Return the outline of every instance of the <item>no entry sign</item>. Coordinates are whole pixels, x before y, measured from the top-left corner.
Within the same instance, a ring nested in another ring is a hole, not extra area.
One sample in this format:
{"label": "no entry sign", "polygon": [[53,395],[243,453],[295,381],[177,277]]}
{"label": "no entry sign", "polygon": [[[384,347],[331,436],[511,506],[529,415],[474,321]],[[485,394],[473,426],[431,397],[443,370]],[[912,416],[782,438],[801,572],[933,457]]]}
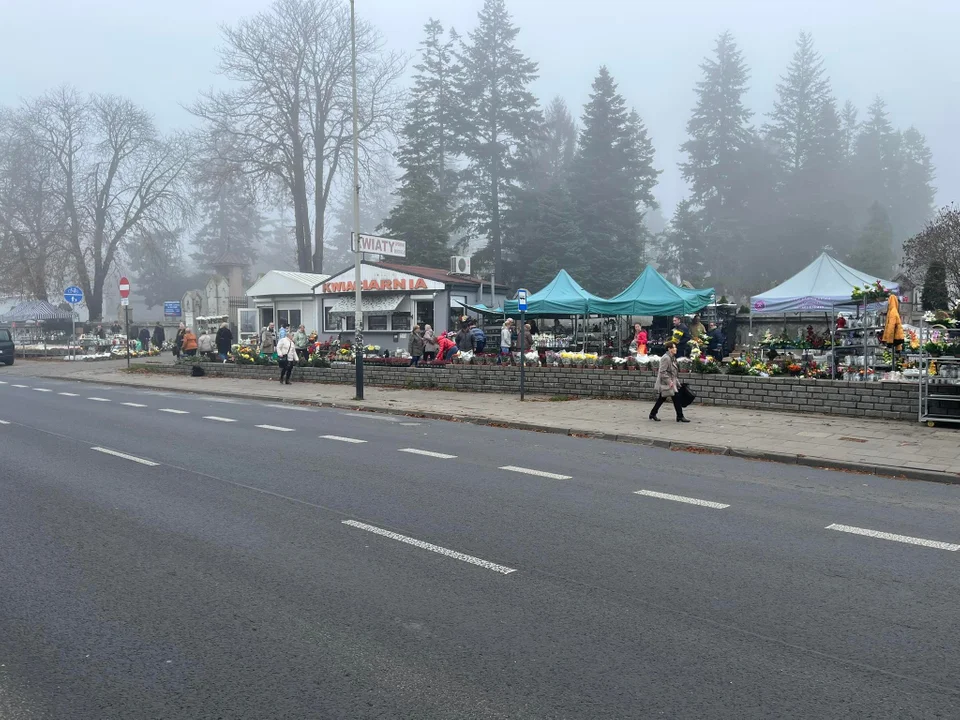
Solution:
{"label": "no entry sign", "polygon": [[121,298],[126,299],[129,297],[130,291],[130,287],[129,280],[125,276],[120,278],[119,285],[119,293]]}

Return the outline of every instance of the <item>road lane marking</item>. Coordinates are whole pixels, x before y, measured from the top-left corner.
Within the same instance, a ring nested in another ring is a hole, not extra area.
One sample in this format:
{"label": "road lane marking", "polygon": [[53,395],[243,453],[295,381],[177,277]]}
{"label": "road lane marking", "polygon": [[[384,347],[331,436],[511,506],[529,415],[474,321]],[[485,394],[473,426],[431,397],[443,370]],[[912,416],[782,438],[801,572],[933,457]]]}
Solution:
{"label": "road lane marking", "polygon": [[233,399],[227,398],[220,398],[208,397],[205,399],[210,402],[214,402],[226,404],[236,404],[239,402]]}
{"label": "road lane marking", "polygon": [[557,474],[538,470],[515,466],[501,466],[499,469],[535,476],[558,480],[567,480],[572,479],[572,476]]}
{"label": "road lane marking", "polygon": [[404,448],[399,450],[401,452],[419,455],[441,459],[454,459],[458,457],[455,455],[411,448]]}
{"label": "road lane marking", "polygon": [[403,422],[399,424],[402,426],[411,427],[420,426],[421,424],[422,423],[414,422]]}
{"label": "road lane marking", "polygon": [[277,426],[269,425],[256,425],[255,427],[267,430],[282,432],[294,432],[295,429]]}
{"label": "road lane marking", "polygon": [[217,416],[204,416],[203,419],[205,419],[219,422],[230,423],[236,422],[236,420]]}
{"label": "road lane marking", "polygon": [[157,411],[162,412],[173,414],[189,414],[189,411],[177,410],[179,409],[162,408]]}
{"label": "road lane marking", "polygon": [[103,402],[111,402],[111,400],[109,399],[98,397],[88,397],[87,399],[92,401]]}
{"label": "road lane marking", "polygon": [[128,402],[123,402],[125,403],[120,403],[125,406],[139,408],[143,408],[147,407],[147,405],[138,403]]}
{"label": "road lane marking", "polygon": [[400,423],[400,418],[389,416],[370,413],[345,413],[339,413],[344,416],[361,418],[396,423]]}
{"label": "road lane marking", "polygon": [[19,388],[27,388],[30,387],[22,384],[21,384],[13,384],[12,387]]}
{"label": "road lane marking", "polygon": [[311,408],[298,406],[290,404],[286,405],[280,404],[266,404],[265,407],[284,410],[292,410],[306,412],[315,412],[315,409]]}
{"label": "road lane marking", "polygon": [[91,450],[128,460],[144,465],[154,467],[160,465],[158,463],[131,455],[101,447],[92,447]]}
{"label": "road lane marking", "polygon": [[60,392],[59,395],[69,397],[76,397],[79,396],[75,393],[64,392]]}
{"label": "road lane marking", "polygon": [[33,388],[35,391],[47,393],[52,392],[52,390],[45,388]]}
{"label": "road lane marking", "polygon": [[333,435],[321,435],[319,439],[324,439],[343,442],[349,443],[360,444],[365,443],[368,441],[359,439]]}
{"label": "road lane marking", "polygon": [[1,420],[0,421],[0,425],[9,425],[10,423],[9,421]]}
{"label": "road lane marking", "polygon": [[842,532],[910,544],[956,552],[960,549],[960,544],[955,544],[907,536],[883,532],[862,528],[838,524],[832,524],[824,528]]}
{"label": "road lane marking", "polygon": [[730,507],[729,504],[714,502],[683,496],[646,490],[641,490],[634,493],[640,495],[679,502],[717,509],[724,509]]}
{"label": "road lane marking", "polygon": [[343,520],[343,524],[411,545],[488,569],[506,575],[517,571],[515,569],[501,565],[422,541],[374,526],[351,520]]}
{"label": "road lane marking", "polygon": [[7,381],[0,381],[0,384],[8,384]]}

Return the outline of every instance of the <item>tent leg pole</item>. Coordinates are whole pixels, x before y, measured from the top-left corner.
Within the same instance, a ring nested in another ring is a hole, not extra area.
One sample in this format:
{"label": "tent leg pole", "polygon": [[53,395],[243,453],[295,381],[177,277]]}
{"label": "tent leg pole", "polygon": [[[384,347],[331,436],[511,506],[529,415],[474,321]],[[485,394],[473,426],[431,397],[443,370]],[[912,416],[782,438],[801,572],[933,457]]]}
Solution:
{"label": "tent leg pole", "polygon": [[837,348],[836,341],[836,321],[833,319],[835,314],[835,306],[831,306],[831,316],[830,320],[831,336],[831,355],[832,359],[831,366],[831,379],[836,381],[837,360],[838,360],[836,352]]}

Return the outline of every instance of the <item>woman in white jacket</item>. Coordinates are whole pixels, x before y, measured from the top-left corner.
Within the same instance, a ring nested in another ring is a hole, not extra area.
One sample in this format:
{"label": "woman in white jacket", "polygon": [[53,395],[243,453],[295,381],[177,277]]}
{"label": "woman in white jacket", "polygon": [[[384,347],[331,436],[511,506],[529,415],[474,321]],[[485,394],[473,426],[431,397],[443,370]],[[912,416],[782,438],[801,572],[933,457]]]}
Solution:
{"label": "woman in white jacket", "polygon": [[293,368],[298,364],[298,357],[295,345],[290,335],[286,335],[278,341],[276,349],[278,357],[278,362],[281,370],[280,377],[280,384],[292,384],[290,379]]}

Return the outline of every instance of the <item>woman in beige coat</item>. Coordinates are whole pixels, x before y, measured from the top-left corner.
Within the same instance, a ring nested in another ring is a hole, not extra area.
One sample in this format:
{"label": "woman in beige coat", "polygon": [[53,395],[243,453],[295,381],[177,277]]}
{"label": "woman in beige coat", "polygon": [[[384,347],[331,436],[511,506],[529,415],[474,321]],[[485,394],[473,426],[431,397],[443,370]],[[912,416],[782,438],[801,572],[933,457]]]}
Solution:
{"label": "woman in beige coat", "polygon": [[676,357],[677,353],[677,344],[671,341],[665,344],[666,352],[661,358],[654,389],[657,395],[657,400],[649,416],[652,421],[659,421],[657,414],[667,398],[671,398],[677,415],[677,422],[690,422],[684,416],[678,393],[679,385],[679,370]]}

